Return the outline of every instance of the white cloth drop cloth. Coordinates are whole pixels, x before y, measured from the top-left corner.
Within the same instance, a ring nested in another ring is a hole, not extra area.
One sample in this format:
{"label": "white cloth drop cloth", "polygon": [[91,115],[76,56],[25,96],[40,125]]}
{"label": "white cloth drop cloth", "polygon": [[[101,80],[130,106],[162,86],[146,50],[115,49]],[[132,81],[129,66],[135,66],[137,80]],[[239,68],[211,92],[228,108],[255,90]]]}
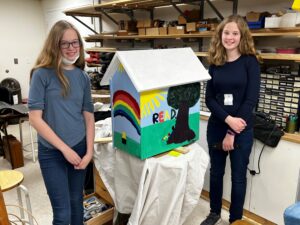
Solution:
{"label": "white cloth drop cloth", "polygon": [[128,225],[151,225],[155,224],[164,225],[179,225],[183,224],[198,202],[204,182],[204,176],[209,162],[209,158],[206,152],[201,148],[199,144],[193,143],[187,147],[191,150],[186,154],[181,154],[176,157],[168,154],[158,157],[149,158],[145,160],[141,160],[123,151],[114,149],[111,143],[107,144],[95,144],[94,162],[97,169],[112,198],[113,198],[117,211],[122,213],[131,214]]}

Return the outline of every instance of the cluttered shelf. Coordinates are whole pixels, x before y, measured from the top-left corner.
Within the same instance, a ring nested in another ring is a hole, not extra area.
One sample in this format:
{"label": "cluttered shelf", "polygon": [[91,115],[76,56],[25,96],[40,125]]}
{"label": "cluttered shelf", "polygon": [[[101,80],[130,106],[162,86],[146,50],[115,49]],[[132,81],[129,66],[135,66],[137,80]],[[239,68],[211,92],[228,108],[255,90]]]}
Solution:
{"label": "cluttered shelf", "polygon": [[[300,54],[288,54],[270,53],[261,53],[259,54],[262,59],[279,60],[283,60],[298,61],[296,62],[300,61]],[[196,55],[200,57],[207,57],[208,55],[208,53],[206,52],[195,52]]]}
{"label": "cluttered shelf", "polygon": [[[177,34],[155,35],[124,35],[108,34],[110,35],[101,34],[91,35],[87,37],[85,37],[85,41],[90,42],[96,42],[100,40],[110,40],[108,39],[115,40],[122,40],[127,39],[131,40],[150,39],[157,39],[184,38],[188,39],[189,38],[197,38],[210,37],[213,35],[214,31],[201,31],[201,32],[186,34]],[[255,29],[251,30],[252,36],[256,37],[273,36],[300,36],[300,28],[268,28],[264,29]]]}
{"label": "cluttered shelf", "polygon": [[98,34],[89,36],[84,38],[86,42],[96,42],[100,40],[122,40],[126,39],[131,40],[152,39],[167,39],[186,38],[194,38],[211,37],[213,33],[212,31],[203,31],[198,33],[192,34],[177,34],[157,35],[118,35],[111,35],[113,34],[108,35]]}
{"label": "cluttered shelf", "polygon": [[[116,12],[118,13],[123,12],[123,14],[125,10],[135,10],[137,9],[150,10],[156,7],[168,6],[180,4],[188,4],[199,3],[202,1],[196,0],[190,0],[185,3],[183,2],[172,2],[169,0],[114,0],[116,1],[112,1],[98,4],[88,5],[82,7],[74,8],[69,9],[64,11],[65,14],[71,16],[99,17],[102,13],[112,13]],[[227,1],[233,1],[231,0],[224,0]],[[124,11],[120,11],[121,8]]]}
{"label": "cluttered shelf", "polygon": [[84,50],[88,53],[89,52],[116,52],[117,50],[116,48],[100,47],[92,47],[91,48],[87,48]]}
{"label": "cluttered shelf", "polygon": [[[269,53],[262,53],[258,54],[260,55],[262,59],[278,60],[282,60],[299,61],[300,63],[300,54],[287,54]],[[87,52],[115,52],[118,50],[115,48],[108,48],[95,47],[91,48],[87,48],[86,51]],[[209,53],[205,52],[195,52],[195,54],[199,57],[207,57]],[[97,67],[102,65],[98,64],[88,63],[87,66],[92,67]]]}
{"label": "cluttered shelf", "polygon": [[[282,140],[287,140],[285,141],[293,142],[299,144],[300,144],[300,134],[298,133],[286,133],[285,131],[284,136],[282,136]],[[208,121],[209,117],[209,116],[204,115],[200,115],[200,119],[206,121]]]}
{"label": "cluttered shelf", "polygon": [[132,9],[130,10],[139,9],[151,9],[155,7],[164,6],[170,5],[170,1],[166,0],[118,0],[116,1],[112,1],[110,2],[91,5],[89,5],[77,8],[69,9],[63,12],[67,15],[76,16],[88,16],[86,17],[95,16],[100,16],[103,12],[104,11],[111,11],[113,14],[113,10],[120,9]]}

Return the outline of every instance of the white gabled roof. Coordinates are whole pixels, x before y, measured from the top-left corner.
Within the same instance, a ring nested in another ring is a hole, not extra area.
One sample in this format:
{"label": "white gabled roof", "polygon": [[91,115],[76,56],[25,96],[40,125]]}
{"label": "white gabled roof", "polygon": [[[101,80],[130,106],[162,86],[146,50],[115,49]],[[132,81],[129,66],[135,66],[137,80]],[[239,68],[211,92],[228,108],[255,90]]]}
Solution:
{"label": "white gabled roof", "polygon": [[202,81],[210,79],[210,76],[191,48],[176,48],[172,49],[139,50],[123,51],[117,51],[112,60],[101,82],[101,85],[108,85],[120,62],[123,66],[138,92],[149,91],[149,90],[160,89],[178,85]]}

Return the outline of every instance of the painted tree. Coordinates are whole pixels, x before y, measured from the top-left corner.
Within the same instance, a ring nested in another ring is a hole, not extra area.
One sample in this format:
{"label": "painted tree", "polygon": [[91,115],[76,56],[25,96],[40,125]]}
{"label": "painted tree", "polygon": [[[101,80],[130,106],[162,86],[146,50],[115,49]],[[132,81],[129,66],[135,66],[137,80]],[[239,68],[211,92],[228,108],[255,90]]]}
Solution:
{"label": "painted tree", "polygon": [[187,140],[191,140],[196,137],[194,131],[190,129],[189,124],[189,108],[195,105],[199,99],[200,95],[200,83],[190,83],[192,84],[187,84],[173,87],[169,88],[168,93],[167,99],[168,105],[178,110],[176,121],[175,125],[168,139],[167,144],[176,143],[181,143]]}

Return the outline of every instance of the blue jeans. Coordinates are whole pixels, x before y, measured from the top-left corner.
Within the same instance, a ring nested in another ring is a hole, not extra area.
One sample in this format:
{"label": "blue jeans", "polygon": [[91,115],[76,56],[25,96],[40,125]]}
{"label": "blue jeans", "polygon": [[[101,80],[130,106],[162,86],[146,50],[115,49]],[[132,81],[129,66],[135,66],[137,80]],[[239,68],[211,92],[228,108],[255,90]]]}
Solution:
{"label": "blue jeans", "polygon": [[209,149],[210,161],[211,165],[210,172],[210,205],[211,211],[220,215],[221,211],[223,190],[223,177],[225,172],[226,160],[229,153],[231,166],[231,180],[232,184],[231,195],[231,203],[229,212],[230,212],[229,222],[231,223],[236,220],[241,219],[243,214],[243,207],[245,198],[247,183],[246,172],[247,174],[247,166],[249,162],[249,158],[251,151],[253,143],[253,129],[248,129],[243,131],[242,133],[235,136],[235,144],[238,146],[233,150],[228,153],[222,150],[213,147],[217,144],[222,142],[226,134],[227,128],[220,126],[215,126],[215,124],[209,124],[207,130],[207,137]]}
{"label": "blue jeans", "polygon": [[[38,146],[38,156],[42,174],[52,207],[53,213],[53,225],[83,225],[83,193],[85,176],[86,170],[75,170],[73,165],[68,162],[60,151],[56,149],[50,149],[44,146],[39,141]],[[86,140],[85,137],[80,143],[71,148],[82,158],[86,153]]]}

